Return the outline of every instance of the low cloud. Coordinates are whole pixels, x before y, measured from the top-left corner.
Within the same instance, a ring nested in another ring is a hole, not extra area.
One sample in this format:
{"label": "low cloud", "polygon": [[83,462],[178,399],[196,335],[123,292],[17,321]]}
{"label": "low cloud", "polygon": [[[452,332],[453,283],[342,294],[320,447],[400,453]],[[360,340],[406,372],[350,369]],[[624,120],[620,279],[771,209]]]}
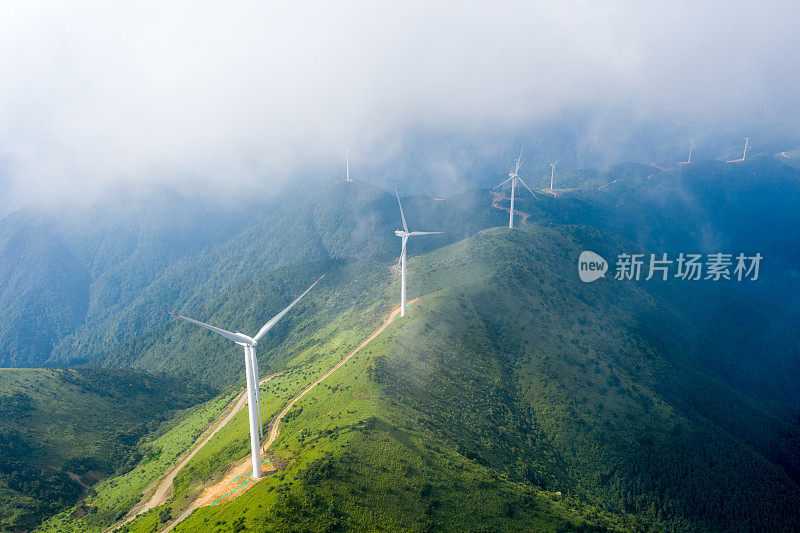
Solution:
{"label": "low cloud", "polygon": [[[402,2],[145,2],[20,2],[3,4],[0,30],[0,169],[8,198],[63,197],[101,192],[110,185],[146,186],[154,183],[230,190],[281,185],[314,167],[339,161],[348,145],[363,159],[386,160],[399,151],[409,132],[433,130],[496,132],[551,118],[572,109],[623,109],[630,117],[667,116],[679,120],[722,121],[761,116],[763,109],[794,119],[797,115],[800,35],[796,30],[800,7],[796,2],[668,2],[657,5],[638,2]],[[443,172],[453,174],[448,162],[440,162]]]}

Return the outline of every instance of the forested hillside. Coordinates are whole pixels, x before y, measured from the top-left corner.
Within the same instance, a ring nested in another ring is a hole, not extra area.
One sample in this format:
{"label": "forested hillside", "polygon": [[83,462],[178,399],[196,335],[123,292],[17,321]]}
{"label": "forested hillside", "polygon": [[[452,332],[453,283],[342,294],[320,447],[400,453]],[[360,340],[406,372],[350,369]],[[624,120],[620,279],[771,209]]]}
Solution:
{"label": "forested hillside", "polygon": [[215,392],[191,380],[152,375],[128,370],[89,370],[1,369],[0,374],[0,531],[32,528],[45,518],[75,503],[97,480],[127,469],[141,458],[136,454],[139,438],[160,428],[162,422],[199,402],[209,399]]}
{"label": "forested hillside", "polygon": [[622,235],[637,243],[645,250],[656,253],[760,253],[764,256],[759,283],[733,287],[739,289],[745,287],[769,300],[779,300],[787,310],[798,309],[798,285],[797,266],[800,262],[800,250],[790,243],[800,242],[800,171],[782,161],[772,157],[756,157],[743,163],[701,162],[663,170],[642,165],[617,170],[623,176],[616,182],[601,190],[579,190],[544,204],[542,217],[560,223],[589,225]]}
{"label": "forested hillside", "polygon": [[90,274],[59,237],[43,222],[32,217],[21,214],[4,219],[0,234],[0,309],[2,313],[4,326],[0,331],[0,366],[28,366],[41,363],[46,359],[56,340],[68,334],[81,324],[89,306]]}
{"label": "forested hillside", "polygon": [[216,202],[162,190],[157,194],[141,195],[109,195],[105,202],[85,206],[75,205],[56,212],[44,206],[33,206],[11,214],[0,220],[0,306],[6,326],[0,333],[0,366],[35,366],[44,364],[51,356],[53,348],[73,335],[82,326],[106,316],[115,305],[130,302],[140,290],[159,277],[168,265],[238,231],[244,219],[237,211]]}

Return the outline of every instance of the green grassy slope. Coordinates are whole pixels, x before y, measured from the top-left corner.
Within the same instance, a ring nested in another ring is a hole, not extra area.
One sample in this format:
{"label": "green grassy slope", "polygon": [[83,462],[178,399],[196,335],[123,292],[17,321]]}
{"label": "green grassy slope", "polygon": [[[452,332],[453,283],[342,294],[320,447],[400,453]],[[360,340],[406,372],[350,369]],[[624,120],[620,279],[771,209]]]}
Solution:
{"label": "green grassy slope", "polygon": [[[426,295],[406,319],[396,322],[332,378],[301,401],[286,421],[273,452],[287,461],[285,470],[259,484],[233,503],[198,510],[176,530],[325,530],[329,528],[405,530],[574,530],[577,523],[622,530],[665,529],[685,531],[795,530],[794,511],[800,502],[797,478],[798,435],[796,406],[765,400],[722,377],[711,360],[694,360],[680,349],[699,328],[714,334],[704,349],[721,348],[737,363],[761,356],[724,340],[735,332],[743,336],[764,324],[723,326],[732,316],[721,314],[713,322],[695,320],[709,311],[708,297],[717,287],[677,287],[674,294],[652,285],[605,281],[582,285],[574,272],[578,253],[586,247],[609,255],[622,244],[587,228],[531,228],[515,231],[493,230],[409,261],[415,295]],[[785,349],[784,343],[763,344],[763,352]],[[149,530],[155,523],[142,520],[130,530]],[[757,419],[764,424],[756,436],[749,425]]]}
{"label": "green grassy slope", "polygon": [[[307,285],[306,276],[313,279],[326,269],[330,269],[329,275],[258,345],[262,376],[272,373],[271,366],[283,372],[262,387],[262,408],[265,423],[308,383],[326,371],[363,340],[362,333],[378,326],[391,305],[386,292],[394,280],[385,264],[371,261],[353,262],[334,261],[313,263],[290,269],[279,269],[256,278],[248,285],[220,295],[209,307],[216,319],[229,313],[234,317],[241,290],[250,296],[253,285],[257,287],[256,304],[284,306],[278,298],[289,298]],[[64,513],[44,524],[41,531],[99,531],[113,523],[141,497],[142,490],[190,444],[185,431],[178,427],[141,446],[144,459],[129,472],[96,486],[97,495],[82,504],[77,516],[72,516],[78,508]],[[203,330],[184,328],[182,323],[165,319],[164,330],[143,339],[137,344],[120,350],[120,356],[133,349],[144,366],[175,369],[186,367],[188,372],[202,370],[207,378],[241,387],[244,370],[241,349],[230,343],[215,344],[215,338]],[[147,519],[178,510],[193,499],[205,484],[219,478],[230,464],[245,457],[249,452],[247,413],[244,409],[202,449],[175,479],[174,497],[170,504],[150,514]],[[170,448],[170,456],[163,452],[155,466],[149,459],[150,449]],[[199,419],[194,415],[180,424],[193,424]],[[281,328],[290,329],[286,335]]]}
{"label": "green grassy slope", "polygon": [[[239,527],[257,531],[324,531],[340,529],[410,531],[444,528],[451,530],[529,530],[546,531],[571,530],[570,524],[596,524],[612,528],[635,529],[633,518],[617,516],[587,504],[511,480],[502,472],[475,463],[454,450],[451,442],[415,422],[416,413],[388,401],[376,382],[373,350],[381,351],[392,345],[393,336],[381,337],[304,399],[286,420],[273,452],[288,462],[286,469],[255,486],[233,503],[205,508],[194,513],[177,531],[236,531]],[[155,516],[132,525],[129,531],[150,531],[159,524]]]}
{"label": "green grassy slope", "polygon": [[[262,399],[265,419],[269,420],[294,394],[346,354],[377,326],[396,300],[397,278],[390,275],[386,264],[365,261],[353,263],[334,263],[326,281],[309,301],[310,309],[298,311],[292,328],[301,331],[296,335],[288,335],[272,363],[284,365],[287,371],[264,387]],[[246,456],[246,413],[242,412],[197,455],[175,480],[175,496],[169,504],[148,514],[131,524],[130,531],[150,530],[163,519],[174,514],[197,494],[202,482],[217,479],[227,465]],[[99,485],[97,498],[87,501],[85,508],[97,508],[89,515],[75,518],[66,513],[47,523],[42,531],[95,531],[113,522],[114,508],[105,485]],[[578,502],[560,502],[558,496],[525,489],[527,495],[518,499],[516,507],[538,502],[544,509],[536,519],[557,524],[583,520],[582,516],[590,517],[594,511],[582,510]],[[502,488],[507,495],[523,488],[512,482],[496,479],[483,468],[473,473],[484,485],[482,493],[489,494]],[[169,345],[161,346],[157,340],[152,347],[152,353],[173,353],[191,355],[193,342],[185,349],[170,349]],[[459,468],[475,469],[475,465],[456,454],[441,459]],[[426,290],[420,283],[410,282],[409,293],[412,298]],[[279,271],[254,281],[257,285],[272,277],[286,278],[289,273]],[[109,480],[108,486],[124,490],[125,479]],[[509,524],[521,524],[533,515],[527,511]],[[498,512],[512,513],[499,499],[495,501]],[[141,490],[134,487],[125,498],[135,500]],[[395,508],[396,520],[404,520],[403,508]],[[326,317],[318,324],[307,317],[316,314]],[[314,271],[324,265],[310,265],[304,268]],[[235,301],[230,295],[220,295],[226,301]],[[428,475],[439,476],[429,465]],[[302,433],[314,432],[312,425]],[[293,269],[294,276],[301,275],[301,271]],[[239,353],[231,353],[238,363]],[[426,435],[420,434],[413,438],[424,439]],[[217,356],[229,348],[224,345]],[[468,484],[461,491],[472,490]],[[270,359],[266,357],[263,364],[270,364]],[[364,394],[364,401],[369,400],[369,394]],[[171,342],[179,342],[180,334]],[[207,338],[196,343],[213,341]],[[94,517],[108,517],[100,521]],[[339,445],[333,441],[333,450]],[[350,398],[345,395],[345,405]],[[133,472],[141,470],[141,464]],[[294,413],[289,418],[298,416]]]}
{"label": "green grassy slope", "polygon": [[[134,456],[139,458],[135,465],[119,474],[105,479],[94,485],[85,498],[73,507],[51,517],[38,527],[35,531],[66,532],[82,533],[92,531],[102,531],[125,516],[131,508],[141,500],[145,490],[179,460],[182,455],[223,411],[235,394],[226,393],[189,409],[179,417],[163,425],[157,432],[148,435],[137,444]],[[240,431],[236,434],[239,439],[245,439]]]}
{"label": "green grassy slope", "polygon": [[211,396],[208,389],[190,381],[180,381],[174,378],[150,375],[135,371],[82,369],[72,370],[1,369],[0,377],[0,530],[31,527],[47,516],[75,503],[85,492],[81,484],[90,485],[116,471],[127,469],[131,460],[136,460],[137,443],[142,436],[157,429],[162,422],[188,407]]}

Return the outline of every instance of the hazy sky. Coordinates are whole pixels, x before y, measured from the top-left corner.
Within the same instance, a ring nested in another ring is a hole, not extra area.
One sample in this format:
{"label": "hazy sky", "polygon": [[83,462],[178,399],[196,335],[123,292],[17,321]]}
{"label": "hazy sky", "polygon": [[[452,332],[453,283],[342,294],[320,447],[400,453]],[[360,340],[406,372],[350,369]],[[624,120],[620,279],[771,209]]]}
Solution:
{"label": "hazy sky", "polygon": [[348,145],[366,158],[395,149],[403,132],[445,127],[475,132],[513,127],[578,106],[622,106],[634,113],[675,115],[676,119],[733,117],[765,108],[788,115],[797,111],[800,76],[800,2],[771,2],[430,2],[148,2],[50,2],[0,0],[0,172],[13,196],[97,190],[107,183],[208,183],[229,185],[282,182],[311,162],[340,156]]}

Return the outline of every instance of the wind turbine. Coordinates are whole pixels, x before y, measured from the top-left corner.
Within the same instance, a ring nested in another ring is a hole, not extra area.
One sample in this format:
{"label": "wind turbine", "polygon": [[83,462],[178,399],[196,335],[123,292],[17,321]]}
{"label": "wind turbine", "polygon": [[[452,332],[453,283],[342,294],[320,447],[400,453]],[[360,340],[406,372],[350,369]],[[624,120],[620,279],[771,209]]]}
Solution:
{"label": "wind turbine", "polygon": [[345,182],[350,182],[354,181],[350,178],[349,169],[349,158],[350,150],[349,147],[346,151],[346,177]]}
{"label": "wind turbine", "polygon": [[253,338],[239,332],[231,332],[193,319],[173,312],[165,311],[164,312],[186,321],[208,329],[244,347],[249,419],[252,463],[253,469],[252,478],[256,480],[262,478],[261,463],[261,446],[259,437],[263,438],[263,422],[261,417],[258,364],[255,352],[255,348],[261,338],[298,302],[328,273],[318,279],[304,292],[289,305],[265,324]]}
{"label": "wind turbine", "polygon": [[691,164],[691,160],[693,148],[694,140],[693,138],[690,138],[690,142],[689,153],[688,157],[687,164]]}
{"label": "wind turbine", "polygon": [[750,138],[748,137],[745,138],[745,143],[744,147],[743,156],[741,160],[744,161],[745,161],[746,157],[747,149]]}
{"label": "wind turbine", "polygon": [[513,223],[515,199],[515,190],[517,181],[520,181],[529,191],[535,198],[537,196],[518,175],[518,172],[521,164],[522,148],[521,148],[519,157],[515,160],[515,170],[509,173],[509,178],[492,188],[495,189],[510,181],[511,181],[511,202],[510,207],[509,228],[514,228]]}
{"label": "wind turbine", "polygon": [[554,171],[555,167],[560,161],[560,159],[555,162],[551,164],[551,175],[550,188],[552,192],[554,185]]}
{"label": "wind turbine", "polygon": [[418,231],[410,232],[408,229],[402,206],[397,189],[395,189],[402,221],[403,230],[396,230],[395,233],[397,236],[402,238],[402,244],[401,253],[399,261],[399,265],[401,270],[401,298],[400,317],[405,316],[406,304],[406,251],[408,238],[412,236],[430,235],[437,234],[441,234],[444,232],[424,232]]}

